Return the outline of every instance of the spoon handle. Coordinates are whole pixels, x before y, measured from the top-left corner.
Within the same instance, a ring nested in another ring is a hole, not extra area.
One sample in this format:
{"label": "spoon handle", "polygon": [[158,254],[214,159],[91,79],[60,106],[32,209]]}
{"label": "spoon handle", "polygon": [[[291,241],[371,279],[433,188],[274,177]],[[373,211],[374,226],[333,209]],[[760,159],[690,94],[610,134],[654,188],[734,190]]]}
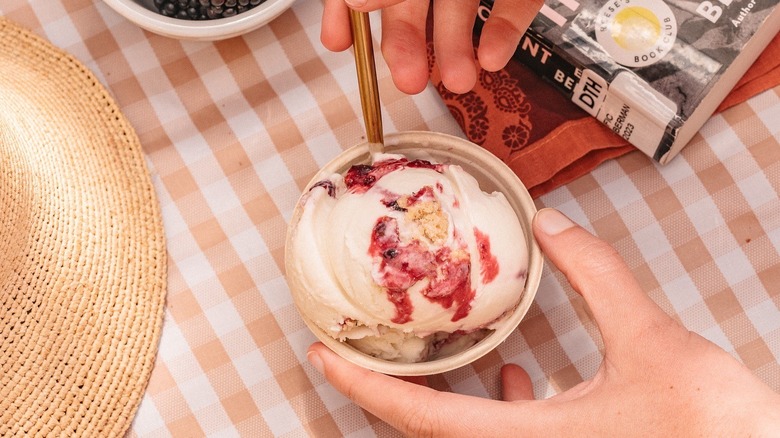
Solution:
{"label": "spoon handle", "polygon": [[372,38],[368,13],[360,12],[350,9],[350,16],[355,58],[361,103],[370,152],[383,152],[383,132],[381,111],[375,64]]}

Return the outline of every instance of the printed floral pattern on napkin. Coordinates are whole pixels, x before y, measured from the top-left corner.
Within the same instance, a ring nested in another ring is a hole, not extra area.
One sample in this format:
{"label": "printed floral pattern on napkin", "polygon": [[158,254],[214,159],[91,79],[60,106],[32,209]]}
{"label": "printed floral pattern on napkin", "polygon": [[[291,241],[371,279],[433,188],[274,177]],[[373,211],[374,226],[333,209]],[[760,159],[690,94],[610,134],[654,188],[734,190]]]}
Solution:
{"label": "printed floral pattern on napkin", "polygon": [[[505,68],[497,72],[480,71],[477,84],[471,92],[457,95],[444,88],[436,65],[433,44],[429,33],[428,56],[432,82],[466,136],[473,142],[487,149],[500,158],[518,175],[534,198],[542,195],[587,173],[603,162],[635,150],[635,148],[568,100],[563,95],[518,61],[511,60]],[[780,83],[780,36],[777,36],[717,109],[722,111]]]}

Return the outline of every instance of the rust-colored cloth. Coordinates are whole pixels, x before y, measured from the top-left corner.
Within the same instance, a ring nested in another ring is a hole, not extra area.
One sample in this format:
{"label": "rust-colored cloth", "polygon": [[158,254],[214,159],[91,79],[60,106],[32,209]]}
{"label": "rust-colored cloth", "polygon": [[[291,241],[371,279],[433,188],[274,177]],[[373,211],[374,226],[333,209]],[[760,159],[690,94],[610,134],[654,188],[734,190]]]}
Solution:
{"label": "rust-colored cloth", "polygon": [[[542,195],[587,173],[603,162],[634,150],[633,146],[572,103],[558,91],[518,61],[512,60],[504,69],[493,73],[481,70],[477,84],[472,91],[460,95],[449,92],[442,86],[440,74],[435,64],[433,52],[429,43],[429,66],[433,83],[468,138],[501,158],[518,175],[534,198]],[[780,36],[778,34],[715,111],[722,111],[780,83]]]}

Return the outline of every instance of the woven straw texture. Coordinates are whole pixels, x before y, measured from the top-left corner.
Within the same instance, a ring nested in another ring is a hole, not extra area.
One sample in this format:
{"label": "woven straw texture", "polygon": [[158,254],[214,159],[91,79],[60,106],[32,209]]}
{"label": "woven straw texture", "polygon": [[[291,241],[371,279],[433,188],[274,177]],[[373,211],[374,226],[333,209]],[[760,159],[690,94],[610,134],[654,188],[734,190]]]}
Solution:
{"label": "woven straw texture", "polygon": [[138,138],[105,89],[82,64],[38,37],[0,17],[0,436],[120,436],[129,428],[153,368],[161,328],[166,284],[166,251],[160,211]]}

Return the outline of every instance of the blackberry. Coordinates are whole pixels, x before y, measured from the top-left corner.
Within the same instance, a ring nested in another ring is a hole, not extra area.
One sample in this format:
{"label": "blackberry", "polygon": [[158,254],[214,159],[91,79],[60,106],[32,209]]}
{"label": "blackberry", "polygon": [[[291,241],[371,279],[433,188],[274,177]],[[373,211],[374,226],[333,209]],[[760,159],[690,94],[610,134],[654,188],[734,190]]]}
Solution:
{"label": "blackberry", "polygon": [[206,20],[230,17],[246,11],[263,3],[266,0],[154,0],[154,5],[159,13],[165,16],[191,20]]}

